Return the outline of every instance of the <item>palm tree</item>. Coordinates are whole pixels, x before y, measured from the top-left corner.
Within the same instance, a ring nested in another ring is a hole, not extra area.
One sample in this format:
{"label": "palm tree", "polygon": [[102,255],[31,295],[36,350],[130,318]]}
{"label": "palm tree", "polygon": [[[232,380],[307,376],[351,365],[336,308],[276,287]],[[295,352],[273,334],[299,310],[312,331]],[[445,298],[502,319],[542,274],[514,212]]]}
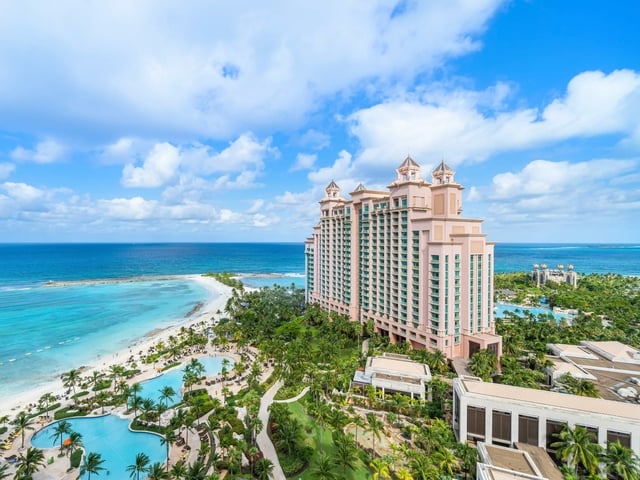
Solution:
{"label": "palm tree", "polygon": [[640,464],[639,459],[632,449],[622,446],[620,441],[609,442],[602,458],[605,464],[604,471],[611,477],[622,480],[635,480],[640,479]]}
{"label": "palm tree", "polygon": [[97,395],[98,391],[98,386],[100,385],[100,381],[103,375],[98,371],[93,370],[91,376],[89,379],[89,384],[92,385],[92,389],[94,390],[94,399],[96,394]]}
{"label": "palm tree", "polygon": [[49,410],[52,402],[56,401],[56,397],[51,393],[46,393],[41,396],[39,400],[39,404],[44,407],[45,411],[46,418],[48,419],[49,417]]}
{"label": "palm tree", "polygon": [[172,479],[177,480],[184,479],[188,472],[187,466],[184,460],[180,460],[175,463],[171,469],[170,475]]}
{"label": "palm tree", "polygon": [[109,399],[109,395],[111,395],[106,391],[102,390],[99,392],[97,392],[96,396],[96,400],[99,404],[101,408],[101,413],[104,414],[104,408],[105,402]]}
{"label": "palm tree", "polygon": [[567,467],[573,468],[574,472],[578,473],[578,468],[583,467],[590,474],[595,474],[598,469],[598,459],[601,448],[596,442],[595,435],[582,426],[577,426],[573,429],[567,425],[563,429],[560,433],[554,435],[559,439],[550,446],[557,450],[557,454],[558,458],[566,463]]}
{"label": "palm tree", "polygon": [[318,457],[314,463],[314,466],[312,470],[313,478],[320,480],[337,480],[339,477],[335,470],[335,466],[332,460],[328,455],[323,453]]}
{"label": "palm tree", "polygon": [[67,444],[68,454],[71,459],[73,451],[79,448],[83,448],[82,434],[78,432],[71,432],[69,436]]}
{"label": "palm tree", "polygon": [[338,432],[334,437],[334,445],[335,447],[333,455],[333,459],[335,463],[343,468],[343,478],[346,478],[348,469],[354,471],[358,461],[358,450],[353,438],[342,433]]}
{"label": "palm tree", "polygon": [[378,458],[374,458],[369,465],[371,469],[373,474],[372,476],[373,480],[377,480],[381,478],[384,479],[391,479],[390,473],[389,466],[383,459]]}
{"label": "palm tree", "polygon": [[375,446],[375,439],[380,440],[384,430],[384,426],[383,422],[379,420],[375,414],[371,413],[367,413],[366,417],[367,421],[366,430],[371,433],[372,445],[373,456],[376,457]]}
{"label": "palm tree", "polygon": [[435,466],[431,462],[429,458],[421,452],[415,452],[411,454],[410,466],[411,466],[413,477],[419,480],[430,480],[438,477],[438,472]]}
{"label": "palm tree", "polygon": [[207,471],[207,467],[200,461],[196,460],[196,461],[189,465],[185,478],[188,480],[202,480],[205,478]]}
{"label": "palm tree", "polygon": [[137,382],[132,384],[129,388],[129,394],[132,398],[133,399],[137,398],[139,393],[143,390],[143,388],[140,384],[140,383]]}
{"label": "palm tree", "polygon": [[12,423],[16,428],[20,430],[21,436],[21,448],[24,448],[25,432],[26,429],[33,429],[31,426],[33,419],[27,415],[25,411],[21,411],[16,417]]}
{"label": "palm tree", "polygon": [[473,354],[470,359],[468,366],[470,371],[475,375],[486,381],[490,381],[491,375],[497,370],[497,357],[493,352],[487,349],[482,349]]}
{"label": "palm tree", "polygon": [[139,396],[135,395],[130,398],[129,406],[134,410],[134,418],[137,417],[137,413],[138,409],[140,409],[142,405],[142,398]]}
{"label": "palm tree", "polygon": [[432,458],[434,464],[440,472],[450,477],[453,476],[454,471],[458,466],[458,459],[452,451],[445,447],[440,447],[437,451],[433,453]]}
{"label": "palm tree", "polygon": [[55,424],[52,435],[54,445],[60,439],[60,452],[61,452],[60,456],[62,456],[62,453],[64,436],[70,434],[72,430],[71,429],[71,424],[65,420],[61,420]]}
{"label": "palm tree", "polygon": [[126,467],[126,470],[130,472],[130,478],[136,478],[136,480],[140,480],[140,474],[148,472],[148,467],[150,460],[148,456],[144,453],[140,452],[136,456],[134,463]]}
{"label": "palm tree", "polygon": [[177,441],[178,437],[174,430],[170,426],[165,429],[164,435],[161,439],[161,444],[166,446],[166,457],[167,455],[166,468],[168,472],[169,466],[170,447]]}
{"label": "palm tree", "polygon": [[112,379],[112,384],[114,392],[115,392],[116,387],[118,384],[118,378],[123,376],[125,372],[124,366],[117,364],[113,365],[112,364],[109,371],[109,375]]}
{"label": "palm tree", "polygon": [[400,467],[395,473],[395,477],[399,480],[414,480],[414,478],[410,471],[405,467]]}
{"label": "palm tree", "polygon": [[84,475],[88,473],[87,480],[91,480],[91,473],[99,475],[99,472],[105,470],[105,468],[101,466],[104,461],[99,453],[91,452],[85,456],[84,461],[80,469],[79,476],[76,478],[80,479]]}
{"label": "palm tree", "polygon": [[160,389],[160,394],[159,401],[165,405],[166,406],[168,406],[169,402],[175,397],[176,393],[174,389],[170,386],[164,386],[164,387]]}
{"label": "palm tree", "polygon": [[7,478],[11,475],[10,474],[7,470],[9,469],[9,465],[5,463],[6,464],[0,465],[0,480]]}
{"label": "palm tree", "polygon": [[365,423],[363,419],[360,415],[356,413],[351,419],[351,422],[354,424],[355,428],[355,439],[356,445],[358,442],[358,427],[364,428],[365,427]]}
{"label": "palm tree", "polygon": [[20,453],[19,462],[16,472],[15,478],[24,479],[31,479],[34,474],[45,464],[44,454],[41,450],[31,447],[29,447],[24,455]]}
{"label": "palm tree", "polygon": [[258,480],[269,480],[273,471],[274,467],[273,463],[269,459],[265,458],[261,458],[256,462],[255,467],[255,474]]}
{"label": "palm tree", "polygon": [[168,479],[169,475],[164,466],[162,462],[156,462],[151,465],[147,471],[148,472],[147,479],[150,480],[159,480]]}
{"label": "palm tree", "polygon": [[76,369],[73,369],[68,372],[61,375],[61,377],[64,387],[71,387],[73,390],[74,398],[76,393],[76,387],[79,383],[81,378],[80,375],[80,371]]}

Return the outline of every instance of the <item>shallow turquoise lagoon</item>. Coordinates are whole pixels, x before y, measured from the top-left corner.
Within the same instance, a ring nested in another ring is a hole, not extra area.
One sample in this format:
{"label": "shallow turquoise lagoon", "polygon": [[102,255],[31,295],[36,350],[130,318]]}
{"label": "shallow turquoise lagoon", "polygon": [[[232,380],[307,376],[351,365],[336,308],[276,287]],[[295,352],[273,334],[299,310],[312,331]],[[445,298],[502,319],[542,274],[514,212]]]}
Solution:
{"label": "shallow turquoise lagoon", "polygon": [[[177,393],[170,403],[178,403],[182,398],[180,393],[183,382],[185,363],[181,366],[166,372],[159,376],[140,383],[142,390],[138,395],[143,398],[150,398],[157,404],[160,400],[160,390],[169,385]],[[220,374],[223,367],[223,361],[226,359],[228,363],[227,369],[230,373],[234,364],[233,360],[229,358],[220,356],[214,357],[205,357],[198,359],[204,366],[206,376],[214,376]]]}
{"label": "shallow turquoise lagoon", "polygon": [[553,316],[557,322],[563,319],[571,320],[573,316],[569,314],[557,313],[554,314],[551,310],[547,308],[533,307],[518,305],[496,303],[495,305],[494,312],[496,318],[502,318],[505,316],[505,312],[511,312],[518,313],[521,317],[525,312],[529,312],[535,316],[542,314],[547,315],[553,315]]}
{"label": "shallow turquoise lagoon", "polygon": [[[124,480],[130,478],[126,468],[135,462],[135,458],[138,453],[144,453],[150,457],[150,464],[166,461],[166,447],[161,444],[161,437],[155,434],[143,432],[133,432],[128,429],[129,420],[123,419],[113,415],[87,418],[83,417],[67,419],[73,431],[82,434],[85,452],[95,452],[100,454],[105,461],[101,466],[106,469],[100,472],[100,478],[107,477],[114,480]],[[59,440],[54,444],[52,435],[57,422],[46,427],[35,434],[31,441],[32,445],[37,448],[59,448]],[[68,457],[58,458],[57,451],[53,454],[45,454],[47,458],[53,456],[56,462],[70,463]]]}

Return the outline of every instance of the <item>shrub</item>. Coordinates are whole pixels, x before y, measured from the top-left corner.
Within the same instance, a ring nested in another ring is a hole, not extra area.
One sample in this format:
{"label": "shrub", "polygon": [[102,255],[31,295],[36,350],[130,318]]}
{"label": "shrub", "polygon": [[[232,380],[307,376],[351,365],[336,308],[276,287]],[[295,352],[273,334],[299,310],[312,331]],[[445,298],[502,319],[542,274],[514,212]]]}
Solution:
{"label": "shrub", "polygon": [[82,449],[78,449],[74,450],[71,456],[70,462],[72,468],[78,468],[80,465],[82,459],[83,453]]}

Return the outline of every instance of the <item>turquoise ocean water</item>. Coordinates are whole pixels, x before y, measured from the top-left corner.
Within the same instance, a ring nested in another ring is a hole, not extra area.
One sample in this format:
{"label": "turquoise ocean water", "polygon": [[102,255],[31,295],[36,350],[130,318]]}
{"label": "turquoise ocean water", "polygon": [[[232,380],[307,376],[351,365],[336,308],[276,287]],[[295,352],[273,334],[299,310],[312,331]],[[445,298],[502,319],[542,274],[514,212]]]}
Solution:
{"label": "turquoise ocean water", "polygon": [[[304,286],[304,248],[301,244],[0,244],[0,396],[7,396],[52,380],[64,372],[127,347],[154,329],[176,324],[197,304],[208,299],[210,293],[197,283],[180,279],[51,287],[46,285],[48,281],[70,281],[192,274],[226,271],[239,273],[247,285],[258,287],[276,284]],[[625,275],[640,275],[640,245],[496,244],[495,272],[530,270],[533,263],[572,264],[579,273],[617,273]]]}

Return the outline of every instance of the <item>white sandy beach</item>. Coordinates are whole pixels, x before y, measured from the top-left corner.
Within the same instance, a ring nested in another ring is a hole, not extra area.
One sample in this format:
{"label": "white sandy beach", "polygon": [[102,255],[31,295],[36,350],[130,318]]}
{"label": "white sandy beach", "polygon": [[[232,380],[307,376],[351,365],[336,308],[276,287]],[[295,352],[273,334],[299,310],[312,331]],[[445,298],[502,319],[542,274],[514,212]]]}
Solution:
{"label": "white sandy beach", "polygon": [[[171,278],[183,278],[197,281],[211,292],[213,299],[206,303],[194,314],[178,322],[170,327],[160,330],[153,330],[143,337],[136,340],[126,348],[95,360],[94,362],[83,366],[83,375],[88,375],[93,371],[107,371],[112,365],[124,362],[133,354],[139,367],[146,376],[155,375],[154,366],[140,362],[138,352],[146,352],[160,341],[166,342],[171,335],[176,335],[182,327],[187,327],[220,316],[216,313],[224,311],[227,301],[231,295],[232,288],[222,284],[213,278],[199,275],[188,275],[186,276],[175,276]],[[51,382],[0,400],[0,417],[7,414],[11,420],[16,416],[18,412],[25,409],[31,404],[37,404],[40,397],[47,392],[64,397],[65,389],[60,379],[51,380]]]}

